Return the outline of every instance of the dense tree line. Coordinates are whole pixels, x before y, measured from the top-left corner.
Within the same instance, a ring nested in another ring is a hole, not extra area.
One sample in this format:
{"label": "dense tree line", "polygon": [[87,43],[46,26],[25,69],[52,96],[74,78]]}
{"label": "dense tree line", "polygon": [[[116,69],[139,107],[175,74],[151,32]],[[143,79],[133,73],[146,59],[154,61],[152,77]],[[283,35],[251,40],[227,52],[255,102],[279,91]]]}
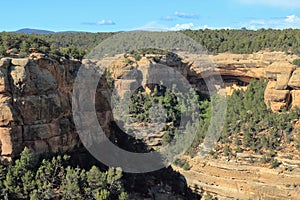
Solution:
{"label": "dense tree line", "polygon": [[264,102],[264,92],[267,82],[266,80],[253,80],[249,85],[248,89],[244,92],[239,90],[234,92],[232,96],[228,98],[228,102],[227,117],[225,123],[225,127],[222,135],[221,142],[225,144],[228,143],[233,142],[236,147],[236,151],[251,150],[254,152],[262,154],[266,152],[283,150],[291,143],[297,143],[299,142],[294,140],[296,132],[294,125],[300,116],[300,110],[296,109],[284,110],[280,113],[275,113],[268,109]]}
{"label": "dense tree line", "polygon": [[[251,53],[266,49],[273,51],[284,51],[288,53],[300,54],[300,30],[296,29],[276,30],[272,29],[246,30],[245,29],[239,30],[212,30],[206,29],[204,30],[190,30],[180,31],[195,40],[207,50],[211,54],[215,54],[224,52],[239,53]],[[27,56],[29,52],[29,48],[35,48],[42,52],[47,53],[54,57],[58,57],[63,56],[81,59],[102,41],[118,33],[87,33],[83,32],[73,33],[39,34],[21,34],[2,32],[0,35],[0,57],[7,55],[7,50],[14,48],[18,49],[21,57]],[[172,46],[174,42],[167,38],[164,39],[165,46]],[[111,44],[113,49],[120,48],[124,48],[119,44]],[[144,38],[141,42],[141,44],[147,42]],[[129,34],[136,34],[135,31]],[[145,35],[150,34],[145,31]]]}
{"label": "dense tree line", "polygon": [[45,53],[55,58],[63,57],[79,59],[82,59],[87,52],[96,45],[113,34],[114,33],[68,33],[46,34],[32,34],[12,33],[2,32],[0,35],[0,57],[7,56],[7,51],[14,48],[19,51],[19,56],[23,57],[27,56],[30,52],[31,48],[43,53]]}
{"label": "dense tree line", "polygon": [[[248,152],[250,151],[259,154],[271,153],[283,151],[292,146],[296,149],[300,149],[300,132],[295,128],[295,124],[300,116],[300,109],[293,108],[277,113],[272,112],[265,104],[264,99],[264,93],[267,83],[266,79],[257,80],[253,79],[248,86],[247,91],[236,90],[232,95],[227,97],[227,110],[222,133],[215,148],[215,153],[220,153],[226,156],[233,156],[237,153],[245,151]],[[151,113],[151,106],[158,104],[162,105],[166,110],[164,133],[162,140],[164,145],[166,145],[176,138],[177,130],[181,119],[181,115],[192,103],[187,101],[183,107],[179,105],[175,94],[171,92],[168,88],[164,88],[160,86],[155,86],[151,93],[147,93],[142,90],[137,91],[131,98],[131,104],[129,108],[129,112],[134,122],[152,122],[149,116]],[[199,146],[204,140],[206,136],[208,128],[211,123],[212,111],[211,98],[224,98],[217,95],[210,97],[198,93],[198,98],[191,101],[198,101],[200,118],[199,124],[195,125],[190,124],[186,124],[186,132],[196,132],[195,140],[187,153],[193,156],[200,151]]]}
{"label": "dense tree line", "polygon": [[300,29],[295,29],[277,30],[271,29],[247,30],[244,29],[240,30],[212,30],[207,29],[203,30],[189,30],[181,31],[194,39],[207,49],[209,53],[218,54],[216,53],[228,52],[240,54],[243,53],[251,53],[266,49],[273,51],[284,51],[290,53],[300,54]]}
{"label": "dense tree line", "polygon": [[88,170],[70,166],[70,156],[66,155],[59,155],[48,158],[40,159],[29,149],[25,148],[18,159],[6,165],[0,165],[0,193],[1,199],[28,199],[32,200],[45,199],[93,199],[98,200],[111,199],[115,200],[116,199],[123,200],[128,199],[128,195],[124,190],[123,183],[121,182],[122,172],[121,168],[110,168],[106,171],[102,172],[98,167],[93,166]]}
{"label": "dense tree line", "polygon": [[[239,90],[235,90],[233,94],[227,97],[227,112],[221,137],[212,152],[213,155],[235,156],[237,153],[245,151],[268,155],[264,160],[276,162],[270,158],[278,152],[283,151],[287,148],[295,147],[295,150],[300,149],[300,133],[295,127],[295,123],[299,120],[300,114],[300,109],[296,108],[285,110],[279,113],[272,112],[264,103],[264,93],[268,80],[263,79],[259,80],[252,80],[249,85],[246,91]],[[199,125],[194,143],[188,152],[190,155],[194,155],[200,150],[197,149],[202,142],[206,135],[207,129],[211,121],[211,104],[209,99],[199,102],[200,107],[203,111],[201,115],[202,119]]]}

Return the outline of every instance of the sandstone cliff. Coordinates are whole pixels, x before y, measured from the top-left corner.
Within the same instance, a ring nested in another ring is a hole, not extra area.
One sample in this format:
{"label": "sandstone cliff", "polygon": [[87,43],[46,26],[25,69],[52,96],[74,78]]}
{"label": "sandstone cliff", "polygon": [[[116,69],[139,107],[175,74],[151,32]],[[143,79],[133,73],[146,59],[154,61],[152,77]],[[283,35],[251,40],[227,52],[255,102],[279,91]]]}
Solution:
{"label": "sandstone cliff", "polygon": [[296,166],[288,169],[284,166],[276,169],[271,169],[253,164],[248,161],[234,160],[229,161],[195,157],[194,159],[186,158],[191,165],[191,169],[187,171],[174,166],[174,168],[184,175],[187,180],[189,186],[201,193],[204,191],[213,194],[220,199],[272,199],[276,200],[287,199],[291,199],[295,200],[299,199],[299,194],[300,190],[299,186],[300,170],[297,166],[300,162],[294,161]]}
{"label": "sandstone cliff", "polygon": [[14,153],[18,153],[26,146],[33,148],[36,152],[55,151],[61,150],[66,151],[78,145],[79,141],[73,123],[71,109],[71,96],[72,86],[77,70],[80,66],[80,62],[67,60],[61,60],[60,63],[45,56],[40,54],[29,58],[19,59],[3,58],[0,62],[0,115],[1,119],[0,126],[0,137],[2,156],[13,156]]}
{"label": "sandstone cliff", "polygon": [[[49,151],[70,151],[81,144],[75,128],[72,115],[72,93],[74,81],[78,70],[82,63],[78,61],[62,59],[57,61],[39,53],[34,53],[28,58],[21,59],[13,58],[4,58],[0,60],[0,146],[2,159],[19,154],[25,146],[29,146],[38,153]],[[105,64],[109,63],[109,67],[117,92],[121,97],[127,91],[131,90],[141,84],[146,91],[153,89],[148,85],[147,78],[152,76],[163,77],[167,72],[163,72],[156,68],[155,64],[167,65],[179,71],[197,90],[207,91],[203,78],[213,78],[217,71],[222,77],[225,83],[227,94],[231,94],[234,89],[245,89],[251,78],[257,78],[264,77],[270,79],[265,94],[265,102],[275,112],[291,105],[300,107],[300,70],[290,63],[296,56],[288,56],[283,53],[260,52],[252,55],[221,54],[209,57],[214,63],[214,71],[208,71],[204,68],[196,68],[193,62],[195,55],[185,55],[182,59],[176,56],[156,55],[144,55],[139,59],[126,55],[122,55],[106,60]],[[295,174],[287,171],[269,170],[259,166],[250,166],[244,163],[240,166],[241,162],[232,163],[209,160],[200,161],[195,159],[191,161],[192,169],[188,172],[180,170],[186,177],[192,187],[196,184],[207,191],[217,193],[223,197],[239,197],[243,199],[250,196],[254,198],[284,198],[297,197],[298,191],[286,186],[295,184],[299,178],[299,170],[293,167]],[[113,120],[108,101],[105,97],[109,91],[105,88],[98,88],[96,96],[96,109],[99,122],[106,128],[108,134],[110,122]],[[161,143],[162,133],[152,135],[148,142],[154,146]],[[97,61],[83,60],[84,65],[102,65]],[[280,193],[274,193],[278,188]],[[276,183],[272,183],[275,179]]]}
{"label": "sandstone cliff", "polygon": [[[296,66],[291,64],[294,59],[299,57],[295,55],[287,55],[282,52],[275,52],[261,51],[261,52],[250,54],[243,54],[239,55],[235,54],[229,54],[225,53],[210,57],[214,62],[219,70],[220,74],[226,79],[234,78],[247,83],[252,78],[268,78],[269,82],[265,92],[265,103],[274,111],[279,111],[285,108],[300,106],[299,97],[300,81],[300,73],[299,69],[296,69]],[[245,89],[231,84],[226,89],[228,90],[227,94],[232,93],[232,89]]]}
{"label": "sandstone cliff", "polygon": [[[0,115],[1,119],[0,126],[0,136],[1,152],[2,158],[9,158],[21,152],[26,145],[39,153],[50,151],[67,151],[79,146],[80,142],[79,138],[75,129],[72,113],[72,94],[73,86],[77,71],[81,65],[81,62],[72,60],[61,59],[60,61],[53,60],[45,55],[38,53],[34,53],[28,58],[21,59],[13,58],[3,58],[0,62]],[[109,116],[104,109],[107,104],[99,91],[97,98],[99,105],[97,110],[99,119],[107,124],[110,124],[106,120]]]}
{"label": "sandstone cliff", "polygon": [[[78,61],[74,61],[63,59],[57,61],[38,53],[34,53],[28,58],[21,59],[13,58],[3,58],[0,62],[0,137],[2,156],[9,157],[21,151],[24,146],[30,146],[38,152],[50,151],[69,150],[77,146],[80,142],[74,126],[71,110],[71,102],[73,83],[78,69],[82,64]],[[296,56],[289,56],[279,52],[261,52],[256,54],[246,55],[222,54],[208,57],[215,64],[214,69],[223,77],[228,95],[235,89],[244,89],[251,78],[268,77],[270,81],[265,92],[265,103],[271,106],[272,110],[277,111],[290,105],[295,106],[300,106],[300,81],[300,70],[290,64]],[[147,85],[146,76],[163,76],[162,72],[152,67],[156,64],[161,64],[176,68],[197,89],[201,91],[207,90],[202,78],[215,75],[213,71],[205,72],[205,68],[195,68],[194,61],[197,55],[184,55],[182,59],[174,55],[144,55],[138,61],[134,57],[122,55],[116,58],[110,58],[105,62],[110,64],[110,68],[115,84],[117,92],[121,95],[132,88],[137,86],[137,77],[143,86]],[[103,126],[107,126],[112,119],[110,114],[106,113],[109,108],[108,103],[101,96],[99,88],[97,99],[97,113]],[[122,77],[127,72],[134,68],[141,73],[139,78],[132,74]],[[91,61],[85,60],[85,65]]]}

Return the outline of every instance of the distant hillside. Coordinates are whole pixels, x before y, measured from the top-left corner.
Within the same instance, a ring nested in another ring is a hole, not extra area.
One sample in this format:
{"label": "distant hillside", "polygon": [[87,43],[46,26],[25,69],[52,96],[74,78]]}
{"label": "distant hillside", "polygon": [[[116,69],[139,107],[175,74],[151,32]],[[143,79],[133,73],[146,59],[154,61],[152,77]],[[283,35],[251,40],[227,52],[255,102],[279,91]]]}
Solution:
{"label": "distant hillside", "polygon": [[65,33],[80,33],[80,31],[64,31],[56,32],[47,30],[33,29],[27,28],[23,28],[25,29],[21,29],[13,32],[11,33],[18,33],[33,34],[50,34]]}
{"label": "distant hillside", "polygon": [[33,29],[27,28],[23,28],[25,29],[21,29],[14,32],[14,33],[18,33],[33,34],[52,34],[56,32],[45,30]]}

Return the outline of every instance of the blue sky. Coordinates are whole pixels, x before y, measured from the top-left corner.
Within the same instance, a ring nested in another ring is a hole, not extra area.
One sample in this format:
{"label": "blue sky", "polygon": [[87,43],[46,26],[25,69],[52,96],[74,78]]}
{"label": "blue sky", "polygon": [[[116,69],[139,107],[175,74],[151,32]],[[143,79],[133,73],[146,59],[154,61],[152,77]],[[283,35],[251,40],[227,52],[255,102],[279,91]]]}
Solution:
{"label": "blue sky", "polygon": [[237,29],[244,27],[249,29],[268,28],[300,28],[300,0],[213,0],[209,1],[205,0],[153,0],[149,1],[135,0],[62,0],[41,1],[33,0],[21,1],[11,0],[1,2],[0,23],[0,31],[12,31],[24,28],[33,28],[57,31],[88,31],[92,32],[115,31],[125,31],[141,29],[175,30],[186,29],[197,29],[210,28],[214,29],[225,28],[232,28]]}

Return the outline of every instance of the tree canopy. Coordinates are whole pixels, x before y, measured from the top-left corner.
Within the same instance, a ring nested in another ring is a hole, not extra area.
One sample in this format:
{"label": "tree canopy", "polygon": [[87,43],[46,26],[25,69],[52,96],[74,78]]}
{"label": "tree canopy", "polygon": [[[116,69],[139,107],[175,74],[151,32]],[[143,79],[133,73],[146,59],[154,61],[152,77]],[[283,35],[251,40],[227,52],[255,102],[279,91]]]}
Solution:
{"label": "tree canopy", "polygon": [[[209,54],[214,54],[228,52],[240,54],[257,52],[258,51],[268,49],[272,51],[283,51],[287,53],[300,54],[300,29],[290,29],[280,30],[270,29],[248,30],[243,29],[239,30],[227,30],[229,29],[213,30],[206,29],[204,30],[185,30],[179,32],[189,36],[205,48]],[[41,34],[32,34],[12,33],[2,32],[0,35],[0,57],[7,55],[7,50],[15,48],[19,51],[19,56],[23,57],[29,54],[29,49],[34,48],[42,52],[49,54],[54,57],[61,57],[59,56],[69,57],[77,59],[81,59],[95,47],[106,39],[118,33],[85,33],[87,32],[69,33]],[[174,42],[166,39],[166,44]],[[119,44],[114,44],[112,45],[116,46]],[[139,41],[142,43],[146,41]],[[145,34],[149,34],[146,31]]]}

